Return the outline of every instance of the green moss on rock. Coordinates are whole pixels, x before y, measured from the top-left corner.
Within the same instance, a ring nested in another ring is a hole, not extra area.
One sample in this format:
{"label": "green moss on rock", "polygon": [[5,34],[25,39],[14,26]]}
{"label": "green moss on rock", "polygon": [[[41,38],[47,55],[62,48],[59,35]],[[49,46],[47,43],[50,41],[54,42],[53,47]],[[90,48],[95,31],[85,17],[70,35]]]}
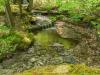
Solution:
{"label": "green moss on rock", "polygon": [[18,48],[21,49],[27,49],[33,42],[34,44],[34,35],[31,33],[19,31],[20,32],[16,31],[15,34],[19,36],[21,39],[19,43],[19,44]]}
{"label": "green moss on rock", "polygon": [[34,37],[32,33],[30,33],[19,31],[13,31],[15,30],[11,31],[11,28],[8,27],[3,25],[0,25],[0,59],[2,59],[2,58],[7,56],[7,54],[11,54],[17,50],[18,49],[22,50],[27,49],[33,42],[34,44]]}
{"label": "green moss on rock", "polygon": [[15,74],[16,75],[99,75],[100,73],[100,69],[98,68],[89,67],[83,64],[75,64],[77,65],[69,64],[64,64],[60,65],[51,65],[43,67],[35,68],[28,70],[25,71],[21,73]]}

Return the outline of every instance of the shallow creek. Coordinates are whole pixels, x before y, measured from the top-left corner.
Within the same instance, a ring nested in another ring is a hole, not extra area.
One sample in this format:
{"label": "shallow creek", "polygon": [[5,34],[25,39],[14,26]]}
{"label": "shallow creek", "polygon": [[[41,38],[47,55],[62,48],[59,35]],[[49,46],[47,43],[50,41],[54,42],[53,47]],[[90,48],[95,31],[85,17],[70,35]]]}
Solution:
{"label": "shallow creek", "polygon": [[54,29],[49,29],[51,30],[44,30],[35,35],[35,37],[36,43],[37,43],[43,46],[43,47],[47,47],[51,45],[60,44],[64,46],[64,48],[69,49],[76,46],[74,45],[77,45],[78,41],[68,38],[63,38],[58,34],[57,33]]}
{"label": "shallow creek", "polygon": [[[13,73],[17,72],[21,72],[25,70],[41,66],[50,65],[55,64],[56,66],[56,64],[69,63],[73,64],[76,63],[76,59],[74,59],[74,56],[70,53],[69,48],[71,48],[75,46],[77,42],[71,39],[65,39],[61,37],[57,34],[55,30],[44,30],[40,32],[39,32],[34,36],[35,40],[35,45],[29,48],[28,50],[24,51],[18,51],[15,53],[14,53],[13,57],[9,58],[10,59],[6,59],[1,63],[0,64],[0,75],[13,75]],[[48,47],[54,46],[52,45],[56,46],[56,49],[54,48],[49,49]],[[60,46],[62,47],[59,47]]]}

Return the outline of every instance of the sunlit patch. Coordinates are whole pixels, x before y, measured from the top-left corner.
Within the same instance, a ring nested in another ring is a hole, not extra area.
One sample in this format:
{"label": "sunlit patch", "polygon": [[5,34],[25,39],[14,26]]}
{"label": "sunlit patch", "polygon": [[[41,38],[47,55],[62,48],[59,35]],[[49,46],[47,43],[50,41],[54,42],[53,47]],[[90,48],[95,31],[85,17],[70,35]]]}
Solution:
{"label": "sunlit patch", "polygon": [[57,21],[56,24],[56,30],[58,34],[62,35],[64,32],[64,24],[66,24],[62,21]]}

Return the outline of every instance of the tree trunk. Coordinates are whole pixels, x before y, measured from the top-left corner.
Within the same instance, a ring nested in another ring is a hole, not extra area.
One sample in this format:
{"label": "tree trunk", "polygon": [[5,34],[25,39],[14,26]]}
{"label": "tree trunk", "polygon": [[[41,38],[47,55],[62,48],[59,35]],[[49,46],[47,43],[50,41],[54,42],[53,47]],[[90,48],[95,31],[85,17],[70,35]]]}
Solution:
{"label": "tree trunk", "polygon": [[13,24],[14,26],[14,21],[13,16],[11,10],[11,8],[8,0],[5,5],[5,10],[7,21],[8,25],[12,26]]}
{"label": "tree trunk", "polygon": [[22,16],[22,0],[18,0],[19,7],[20,11],[20,19]]}

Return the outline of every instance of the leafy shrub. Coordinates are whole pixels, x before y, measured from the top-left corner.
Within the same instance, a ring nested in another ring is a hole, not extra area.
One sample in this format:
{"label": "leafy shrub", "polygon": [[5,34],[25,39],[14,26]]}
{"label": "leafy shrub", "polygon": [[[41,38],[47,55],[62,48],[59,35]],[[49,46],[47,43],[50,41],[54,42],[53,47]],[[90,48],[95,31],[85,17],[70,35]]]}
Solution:
{"label": "leafy shrub", "polygon": [[0,27],[0,33],[9,33],[10,32],[10,28],[3,24],[1,24]]}
{"label": "leafy shrub", "polygon": [[4,0],[0,0],[0,11],[3,11],[4,5]]}
{"label": "leafy shrub", "polygon": [[30,42],[33,42],[33,35],[29,33],[22,32],[18,31],[11,31],[11,28],[8,27],[4,25],[0,25],[0,34],[3,34],[2,36],[0,35],[0,58],[4,57],[5,56],[10,53],[14,52],[18,49],[23,49],[21,50],[28,48],[26,47],[30,47],[28,46],[32,43]]}
{"label": "leafy shrub", "polygon": [[87,15],[92,15],[92,11],[96,9],[95,8],[99,6],[100,1],[98,0],[53,0],[55,1],[49,0],[34,0],[33,2],[33,6],[38,9],[43,10],[52,10],[50,9],[54,8],[58,9],[58,12],[67,11],[64,13],[69,13],[69,15],[68,16],[72,19],[76,21],[80,21],[82,17],[86,16]]}
{"label": "leafy shrub", "polygon": [[18,44],[17,42],[21,40],[20,39],[17,35],[13,34],[8,34],[10,35],[5,35],[7,36],[0,37],[0,55],[5,54],[10,52],[15,51],[16,48]]}

